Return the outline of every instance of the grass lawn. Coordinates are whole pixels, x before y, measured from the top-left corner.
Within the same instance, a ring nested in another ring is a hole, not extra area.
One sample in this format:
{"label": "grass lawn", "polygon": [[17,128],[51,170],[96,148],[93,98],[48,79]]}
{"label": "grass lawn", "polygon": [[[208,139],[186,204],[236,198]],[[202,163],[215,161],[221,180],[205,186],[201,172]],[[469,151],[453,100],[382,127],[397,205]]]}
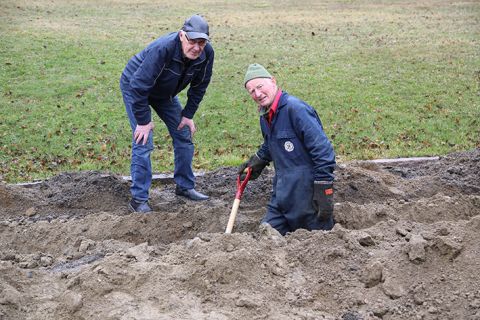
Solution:
{"label": "grass lawn", "polygon": [[[480,2],[476,1],[323,1],[182,1],[157,1],[3,0],[0,5],[0,176],[8,183],[47,178],[62,171],[99,170],[129,175],[130,140],[131,134],[118,85],[119,77],[128,59],[158,36],[180,29],[184,19],[194,13],[201,13],[207,18],[216,55],[213,78],[206,95],[194,119],[198,130],[195,136],[196,152],[194,166],[196,170],[209,170],[221,166],[237,165],[253,153],[262,141],[256,108],[243,87],[243,75],[249,63],[262,63],[274,74],[283,89],[315,107],[334,146],[339,161],[358,159],[438,155],[480,147]],[[153,162],[155,172],[173,171],[173,151],[167,130],[156,116]]]}

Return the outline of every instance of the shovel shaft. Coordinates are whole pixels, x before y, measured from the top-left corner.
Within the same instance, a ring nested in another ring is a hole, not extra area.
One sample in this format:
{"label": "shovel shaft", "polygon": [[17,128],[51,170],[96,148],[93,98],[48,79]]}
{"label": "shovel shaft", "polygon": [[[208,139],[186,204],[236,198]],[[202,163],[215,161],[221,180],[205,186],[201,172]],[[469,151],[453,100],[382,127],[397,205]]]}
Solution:
{"label": "shovel shaft", "polygon": [[232,231],[236,216],[236,214],[237,214],[240,202],[240,199],[236,198],[233,203],[233,204],[229,219],[226,229],[225,233],[229,234]]}
{"label": "shovel shaft", "polygon": [[237,190],[232,208],[229,219],[226,229],[225,233],[230,234],[233,228],[233,227],[239,206],[241,197],[251,175],[252,171],[252,170],[249,166],[246,170],[246,174],[245,178],[242,182],[240,178],[240,174],[237,178]]}

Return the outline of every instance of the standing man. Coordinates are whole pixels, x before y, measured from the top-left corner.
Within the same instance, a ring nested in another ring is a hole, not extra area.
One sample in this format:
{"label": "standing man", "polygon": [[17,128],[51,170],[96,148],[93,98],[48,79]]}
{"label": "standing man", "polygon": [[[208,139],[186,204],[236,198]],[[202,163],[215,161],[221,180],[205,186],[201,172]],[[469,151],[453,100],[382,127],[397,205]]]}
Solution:
{"label": "standing man", "polygon": [[246,162],[239,167],[238,173],[242,175],[247,167],[252,168],[251,179],[256,179],[268,163],[273,161],[275,169],[275,174],[271,199],[267,207],[267,212],[262,222],[270,225],[283,235],[301,228],[309,230],[331,230],[334,224],[333,213],[333,186],[335,162],[335,155],[331,144],[324,132],[322,124],[315,110],[305,102],[281,90],[277,85],[276,79],[262,66],[258,64],[251,64],[245,75],[244,86],[257,105],[260,113],[260,124],[264,142],[256,153]]}
{"label": "standing man", "polygon": [[[121,76],[120,85],[127,113],[133,134],[132,145],[131,172],[132,182],[131,189],[132,199],[129,204],[130,211],[134,212],[147,213],[152,211],[148,203],[149,191],[152,178],[152,172],[150,156],[153,149],[152,131],[154,126],[152,121],[151,108],[155,111],[165,124],[173,141],[174,153],[174,180],[176,184],[175,194],[193,200],[207,200],[207,196],[195,190],[195,178],[192,168],[192,161],[194,153],[194,146],[192,142],[192,137],[196,130],[193,118],[210,82],[214,57],[214,51],[209,42],[209,25],[201,15],[194,15],[185,20],[181,30],[162,36],[151,43],[142,51],[131,58],[127,64]],[[188,99],[183,110],[177,95],[190,84],[187,94]]]}

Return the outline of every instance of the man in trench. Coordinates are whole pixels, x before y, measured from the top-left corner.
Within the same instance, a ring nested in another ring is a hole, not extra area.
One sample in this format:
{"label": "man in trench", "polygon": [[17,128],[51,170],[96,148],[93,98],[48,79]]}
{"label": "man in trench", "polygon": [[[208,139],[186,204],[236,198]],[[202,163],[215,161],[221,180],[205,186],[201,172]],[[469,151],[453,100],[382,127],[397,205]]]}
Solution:
{"label": "man in trench", "polygon": [[[214,58],[214,51],[209,42],[209,27],[207,22],[201,15],[194,15],[185,20],[183,27],[179,31],[170,33],[155,40],[139,53],[131,58],[124,69],[120,81],[120,85],[127,113],[132,131],[131,188],[132,199],[129,204],[129,211],[148,214],[152,210],[148,203],[152,174],[150,155],[153,149],[153,125],[150,106],[166,125],[172,140],[174,151],[174,180],[176,184],[175,194],[196,201],[205,200],[209,197],[195,190],[195,178],[192,167],[192,161],[194,153],[192,138],[196,130],[193,117],[196,112],[210,82]],[[177,95],[188,86],[186,106],[183,110]]]}
{"label": "man in trench", "polygon": [[283,235],[301,228],[309,230],[330,230],[334,227],[333,208],[333,192],[334,169],[336,164],[334,150],[323,129],[322,123],[315,109],[303,101],[283,91],[278,87],[276,79],[260,64],[251,64],[247,69],[244,80],[244,86],[258,107],[260,115],[260,126],[264,140],[257,152],[238,168],[238,172],[243,180],[247,166],[251,168],[251,180],[258,178],[264,168],[273,161],[275,169],[275,175],[273,181],[273,190],[266,214],[261,223],[268,224]]}

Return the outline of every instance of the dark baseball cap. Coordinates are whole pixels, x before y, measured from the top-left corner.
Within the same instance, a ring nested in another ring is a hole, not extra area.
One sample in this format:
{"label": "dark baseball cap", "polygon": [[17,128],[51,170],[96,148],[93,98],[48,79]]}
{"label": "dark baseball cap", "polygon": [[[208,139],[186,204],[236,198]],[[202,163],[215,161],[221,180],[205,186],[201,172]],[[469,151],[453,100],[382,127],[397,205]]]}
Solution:
{"label": "dark baseball cap", "polygon": [[182,30],[185,31],[189,39],[202,39],[209,40],[209,28],[208,24],[204,18],[197,14],[192,16],[185,20]]}

